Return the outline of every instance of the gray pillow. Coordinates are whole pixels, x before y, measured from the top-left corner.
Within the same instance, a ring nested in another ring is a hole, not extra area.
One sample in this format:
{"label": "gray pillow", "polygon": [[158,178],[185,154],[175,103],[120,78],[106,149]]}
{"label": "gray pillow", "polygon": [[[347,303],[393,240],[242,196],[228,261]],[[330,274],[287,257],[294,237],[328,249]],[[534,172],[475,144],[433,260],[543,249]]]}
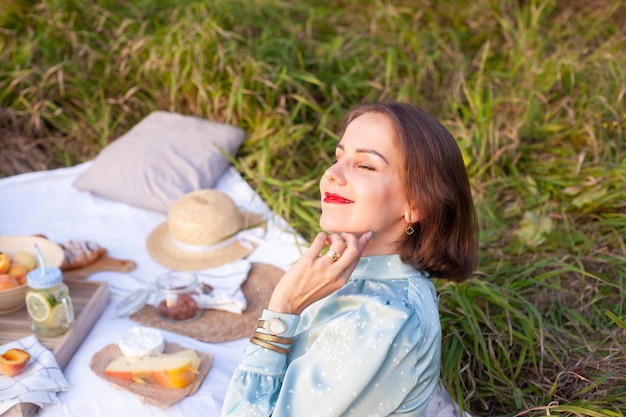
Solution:
{"label": "gray pillow", "polygon": [[211,187],[229,166],[230,162],[224,154],[229,154],[234,157],[246,136],[245,131],[235,126],[219,123],[196,117],[161,111],[155,111],[147,116],[125,134],[106,146],[97,156],[90,167],[73,182],[73,186],[80,190],[91,192],[99,196],[147,209],[166,213],[172,203],[190,191]]}

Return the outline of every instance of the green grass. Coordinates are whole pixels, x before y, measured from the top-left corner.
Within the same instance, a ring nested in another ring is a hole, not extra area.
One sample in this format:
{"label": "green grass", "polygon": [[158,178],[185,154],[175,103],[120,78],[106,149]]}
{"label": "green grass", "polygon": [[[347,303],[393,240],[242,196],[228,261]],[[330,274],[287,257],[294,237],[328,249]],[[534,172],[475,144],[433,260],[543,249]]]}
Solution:
{"label": "green grass", "polygon": [[279,0],[150,1],[100,0],[90,7],[76,0],[8,0],[0,4],[0,175],[71,165],[90,159],[153,110],[169,110],[239,125],[249,134],[234,164],[270,207],[308,239],[318,231],[318,178],[332,158],[338,123],[346,110],[361,101],[395,99],[412,102],[437,116],[455,135],[466,159],[481,225],[480,264],[475,278],[457,286],[438,281],[444,337],[442,377],[455,398],[476,416],[622,416],[626,411],[626,110],[626,5],[623,1],[405,0],[325,0],[302,2]]}

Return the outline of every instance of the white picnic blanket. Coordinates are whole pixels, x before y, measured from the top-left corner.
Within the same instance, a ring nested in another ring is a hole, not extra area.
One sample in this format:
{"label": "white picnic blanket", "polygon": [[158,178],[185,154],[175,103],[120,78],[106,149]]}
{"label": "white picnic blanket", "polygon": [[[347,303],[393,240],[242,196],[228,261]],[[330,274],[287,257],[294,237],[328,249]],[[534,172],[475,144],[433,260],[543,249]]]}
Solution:
{"label": "white picnic blanket", "polygon": [[[18,175],[0,180],[0,235],[17,235],[44,234],[52,241],[62,243],[71,240],[92,240],[107,248],[109,255],[115,258],[134,260],[138,265],[131,275],[147,285],[156,277],[168,271],[150,258],[145,245],[146,238],[155,227],[166,220],[166,215],[98,197],[86,192],[79,191],[71,185],[75,178],[90,167],[91,161],[73,167]],[[213,366],[197,393],[166,410],[142,404],[134,394],[113,388],[89,369],[91,357],[106,345],[117,342],[122,333],[138,324],[129,318],[116,318],[115,306],[122,298],[122,292],[111,288],[111,299],[102,315],[65,368],[64,373],[71,390],[57,394],[63,405],[39,411],[38,416],[189,416],[194,415],[219,416],[226,388],[247,344],[246,339],[216,344],[205,343],[163,330],[165,340],[215,355]],[[251,262],[262,262],[286,269],[300,256],[302,242],[281,217],[275,216],[232,166],[213,187],[230,195],[238,206],[263,215],[268,221],[267,232],[263,243],[246,259]],[[120,282],[119,272],[101,272],[90,276],[90,280]]]}

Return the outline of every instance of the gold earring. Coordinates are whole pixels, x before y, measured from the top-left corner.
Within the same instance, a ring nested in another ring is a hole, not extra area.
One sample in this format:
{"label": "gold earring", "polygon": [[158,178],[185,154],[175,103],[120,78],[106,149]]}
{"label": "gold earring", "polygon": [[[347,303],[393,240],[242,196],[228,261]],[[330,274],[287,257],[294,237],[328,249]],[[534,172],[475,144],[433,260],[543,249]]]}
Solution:
{"label": "gold earring", "polygon": [[406,234],[410,236],[411,235],[415,232],[414,228],[410,225],[406,228]]}

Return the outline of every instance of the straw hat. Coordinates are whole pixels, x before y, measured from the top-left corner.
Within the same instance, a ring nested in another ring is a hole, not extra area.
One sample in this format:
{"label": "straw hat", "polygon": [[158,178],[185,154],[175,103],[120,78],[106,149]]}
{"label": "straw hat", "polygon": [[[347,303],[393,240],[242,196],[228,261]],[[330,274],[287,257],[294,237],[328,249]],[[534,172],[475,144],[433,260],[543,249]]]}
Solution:
{"label": "straw hat", "polygon": [[239,210],[229,196],[215,189],[203,189],[188,193],[173,203],[168,212],[168,220],[155,228],[147,238],[147,249],[151,257],[160,264],[174,270],[194,271],[219,266],[248,256],[256,247],[255,243],[243,239],[247,229],[266,226],[262,216],[254,213]]}

